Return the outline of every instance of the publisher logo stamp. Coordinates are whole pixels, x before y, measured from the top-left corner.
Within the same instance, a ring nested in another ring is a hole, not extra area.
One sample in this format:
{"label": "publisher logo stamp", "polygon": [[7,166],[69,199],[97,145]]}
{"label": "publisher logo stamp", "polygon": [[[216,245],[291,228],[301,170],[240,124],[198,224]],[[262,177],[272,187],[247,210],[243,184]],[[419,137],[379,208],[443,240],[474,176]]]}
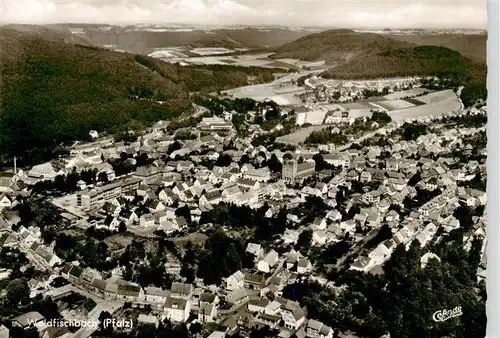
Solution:
{"label": "publisher logo stamp", "polygon": [[461,306],[458,306],[451,310],[442,310],[436,311],[433,315],[433,320],[436,322],[443,322],[449,319],[461,316],[463,314],[462,311]]}

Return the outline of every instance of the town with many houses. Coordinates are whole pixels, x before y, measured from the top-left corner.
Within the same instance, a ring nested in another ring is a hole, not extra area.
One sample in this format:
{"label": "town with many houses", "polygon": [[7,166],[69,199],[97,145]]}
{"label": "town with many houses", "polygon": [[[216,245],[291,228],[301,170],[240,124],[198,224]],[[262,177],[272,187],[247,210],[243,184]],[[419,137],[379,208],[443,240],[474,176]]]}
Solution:
{"label": "town with many houses", "polygon": [[[91,131],[91,141],[74,144],[68,153],[46,163],[27,168],[16,168],[2,173],[0,180],[2,218],[0,222],[0,245],[4,261],[6,252],[18,252],[27,259],[20,271],[31,267],[40,273],[28,281],[30,297],[51,297],[64,320],[101,321],[105,311],[118,323],[132,323],[114,326],[116,337],[139,325],[159,325],[164,322],[201,325],[200,337],[218,338],[229,337],[235,332],[246,332],[253,326],[270,327],[281,338],[297,337],[331,338],[341,336],[334,329],[310,315],[308,309],[283,290],[301,280],[312,279],[341,293],[343,289],[331,285],[313,257],[313,252],[350,239],[351,247],[337,262],[336,266],[369,274],[383,273],[381,267],[391,256],[396,246],[418,240],[422,248],[461,226],[453,211],[462,204],[476,209],[486,204],[486,190],[478,177],[486,177],[485,161],[467,158],[478,149],[485,158],[485,146],[478,139],[484,138],[486,124],[456,123],[462,119],[476,119],[487,114],[484,106],[454,112],[443,116],[388,123],[376,133],[353,146],[341,149],[334,144],[306,145],[302,144],[292,147],[257,145],[253,141],[265,132],[254,125],[248,135],[238,135],[232,121],[232,112],[203,117],[190,131],[195,136],[185,139],[168,130],[168,122],[160,121],[130,143]],[[285,230],[261,242],[252,237],[245,237],[247,230],[236,231],[223,224],[224,231],[243,240],[245,253],[252,261],[237,271],[227,270],[220,283],[207,285],[202,278],[189,279],[181,275],[183,260],[170,254],[162,267],[171,279],[168,288],[133,281],[122,265],[109,271],[99,270],[79,257],[61,257],[58,241],[44,235],[47,229],[23,221],[22,206],[41,196],[57,211],[58,231],[75,234],[92,229],[127,244],[116,250],[127,251],[131,240],[147,242],[159,236],[178,244],[205,236],[215,225],[210,220],[221,205],[264,211],[264,219],[273,219],[284,209],[287,213]],[[1,325],[0,337],[9,337],[9,330],[35,328],[40,337],[88,337],[100,328],[90,326],[73,329],[50,326],[41,311],[32,310],[9,319],[11,326]],[[309,201],[322,201],[326,209],[310,217],[300,206]],[[473,234],[485,238],[485,213],[473,217]],[[401,137],[401,130],[413,123],[426,130],[413,138]],[[362,248],[383,229],[390,229],[386,236],[367,250]],[[68,184],[70,175],[79,177],[71,191],[47,187]],[[7,281],[12,272],[8,267],[1,267],[0,278]],[[429,250],[421,259],[422,266],[437,255]],[[478,280],[485,278],[485,268],[480,268],[477,273]],[[97,180],[83,179],[87,172],[93,172]],[[464,239],[465,247],[470,247],[473,236]],[[354,125],[358,120],[350,119],[341,123]],[[484,244],[482,258],[485,265]]]}

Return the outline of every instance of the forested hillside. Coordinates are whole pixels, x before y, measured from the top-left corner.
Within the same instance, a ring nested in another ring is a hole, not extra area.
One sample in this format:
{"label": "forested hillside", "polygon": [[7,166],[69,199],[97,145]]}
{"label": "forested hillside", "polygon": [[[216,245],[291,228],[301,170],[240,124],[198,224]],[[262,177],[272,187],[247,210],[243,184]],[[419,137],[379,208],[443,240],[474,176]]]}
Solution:
{"label": "forested hillside", "polygon": [[350,62],[331,69],[321,75],[326,78],[340,78],[347,79],[360,78],[365,79],[412,76],[435,76],[447,79],[447,88],[457,88],[463,85],[462,98],[466,107],[478,100],[486,98],[486,64],[464,57],[459,53],[445,47],[433,46],[419,46],[415,47],[393,50],[389,50],[378,54],[355,59]]}
{"label": "forested hillside", "polygon": [[64,37],[54,33],[48,39],[44,28],[41,32],[34,29],[24,31],[3,27],[0,31],[0,145],[2,154],[29,157],[43,149],[50,148],[61,143],[87,137],[89,130],[116,132],[142,126],[161,119],[170,119],[191,108],[190,93],[199,91],[212,92],[248,84],[248,76],[256,76],[257,81],[272,80],[273,69],[252,68],[225,66],[195,66],[185,67],[165,63],[145,57],[104,50],[89,46],[66,43]]}

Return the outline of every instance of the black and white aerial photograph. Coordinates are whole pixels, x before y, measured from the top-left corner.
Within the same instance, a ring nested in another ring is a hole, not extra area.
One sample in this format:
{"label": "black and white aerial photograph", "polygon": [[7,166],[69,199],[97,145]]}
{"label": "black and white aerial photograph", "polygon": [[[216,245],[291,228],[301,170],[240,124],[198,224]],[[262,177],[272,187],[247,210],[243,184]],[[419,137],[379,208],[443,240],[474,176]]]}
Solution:
{"label": "black and white aerial photograph", "polygon": [[484,1],[404,0],[3,0],[0,4],[0,338],[484,338],[486,334],[486,244],[487,7]]}

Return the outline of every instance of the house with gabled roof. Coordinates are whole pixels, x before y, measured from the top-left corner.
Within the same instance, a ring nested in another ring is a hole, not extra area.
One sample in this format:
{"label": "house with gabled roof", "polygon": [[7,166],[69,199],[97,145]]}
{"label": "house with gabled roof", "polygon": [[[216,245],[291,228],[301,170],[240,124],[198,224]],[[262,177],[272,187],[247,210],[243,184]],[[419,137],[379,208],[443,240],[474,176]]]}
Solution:
{"label": "house with gabled roof", "polygon": [[363,213],[359,213],[355,215],[353,219],[356,223],[362,226],[364,225],[367,219],[367,215]]}
{"label": "house with gabled roof", "polygon": [[219,203],[222,201],[222,197],[221,193],[217,190],[214,190],[207,192],[200,197],[199,201],[199,205],[200,207],[206,204],[210,204],[214,205]]}
{"label": "house with gabled roof", "polygon": [[312,271],[312,263],[307,259],[305,258],[301,258],[297,263],[297,273],[299,274],[303,274],[308,273]]}
{"label": "house with gabled roof", "polygon": [[245,288],[242,288],[234,290],[227,294],[226,299],[227,302],[233,305],[240,305],[244,303],[249,300],[249,292]]}
{"label": "house with gabled roof", "polygon": [[188,299],[192,296],[193,292],[193,288],[191,284],[181,283],[177,282],[173,282],[170,291],[170,296],[175,298],[179,298]]}
{"label": "house with gabled roof", "polygon": [[126,225],[130,225],[137,224],[139,221],[139,217],[133,210],[125,209],[121,211],[120,215],[120,219],[123,220]]}
{"label": "house with gabled roof", "polygon": [[329,327],[318,321],[311,319],[309,319],[305,328],[306,336],[306,337],[311,338],[333,338],[333,329]]}
{"label": "house with gabled roof", "polygon": [[215,320],[216,315],[217,317],[217,308],[216,304],[205,302],[201,302],[199,309],[198,316],[198,320],[205,323],[213,323]]}
{"label": "house with gabled roof", "polygon": [[251,242],[247,244],[246,251],[244,252],[252,254],[254,257],[259,258],[263,256],[264,254],[264,250],[260,244],[252,243]]}
{"label": "house with gabled roof", "polygon": [[226,289],[230,291],[232,291],[243,288],[244,286],[245,275],[239,270],[238,270],[227,278],[226,281]]}
{"label": "house with gabled roof", "polygon": [[300,258],[302,258],[300,252],[296,251],[293,248],[286,256],[285,262],[284,266],[289,270],[293,268],[297,263]]}
{"label": "house with gabled roof", "polygon": [[150,190],[147,191],[144,197],[144,201],[147,203],[149,203],[149,201],[157,201],[158,199],[158,197],[155,192],[150,189]]}
{"label": "house with gabled roof", "polygon": [[314,188],[315,189],[315,193],[317,196],[321,196],[327,194],[328,192],[328,188],[329,188],[327,184],[321,182],[317,182]]}
{"label": "house with gabled roof", "polygon": [[354,233],[356,230],[356,223],[353,219],[349,219],[351,220],[342,221],[339,225],[342,230],[347,233]]}
{"label": "house with gabled roof", "polygon": [[244,275],[244,288],[250,290],[260,290],[265,286],[266,282],[266,281],[265,277],[260,274],[256,273],[245,272]]}
{"label": "house with gabled roof", "polygon": [[99,222],[96,225],[97,230],[98,229],[103,228],[107,229],[111,231],[117,231],[120,223],[120,219],[118,217],[108,216],[101,222],[103,223]]}
{"label": "house with gabled roof", "polygon": [[225,200],[229,202],[233,201],[235,197],[239,195],[243,192],[240,187],[236,184],[232,184],[232,185],[226,187],[222,192],[222,194],[221,194],[224,199]]}
{"label": "house with gabled roof", "polygon": [[191,310],[191,300],[183,298],[167,297],[164,308],[164,314],[162,320],[167,319],[170,321],[183,323],[187,321],[189,317]]}
{"label": "house with gabled roof", "polygon": [[170,205],[174,204],[175,201],[179,200],[179,198],[173,191],[173,190],[169,188],[164,188],[166,189],[161,190],[158,196],[159,200],[163,202],[165,206],[166,205]]}
{"label": "house with gabled roof", "polygon": [[391,222],[395,221],[395,222],[399,221],[400,217],[399,213],[395,210],[391,210],[385,215],[385,219],[387,222]]}
{"label": "house with gabled roof", "polygon": [[103,212],[107,215],[114,216],[114,217],[118,216],[121,210],[121,206],[110,202],[111,201],[106,201],[102,207]]}
{"label": "house with gabled roof", "polygon": [[53,166],[51,162],[46,162],[46,163],[38,165],[33,166],[31,170],[28,172],[27,176],[34,179],[39,180],[50,180],[55,178],[60,172],[56,170]]}
{"label": "house with gabled roof", "polygon": [[306,315],[304,310],[300,307],[299,303],[283,298],[279,298],[275,299],[281,304],[281,311],[280,313],[285,327],[292,330],[298,330],[302,326],[306,319]]}
{"label": "house with gabled roof", "polygon": [[257,265],[257,269],[262,272],[269,273],[271,268],[272,268],[278,263],[279,255],[277,252],[271,249],[262,260],[259,261]]}
{"label": "house with gabled roof", "polygon": [[166,210],[161,210],[156,212],[155,213],[154,211],[153,216],[155,220],[155,224],[161,226],[165,223],[169,221],[170,218],[169,217],[165,211]]}
{"label": "house with gabled roof", "polygon": [[382,220],[382,215],[378,211],[374,211],[369,213],[367,218],[366,220],[369,226],[373,228],[375,228],[379,227]]}
{"label": "house with gabled roof", "polygon": [[252,190],[259,189],[260,187],[260,183],[257,181],[256,181],[249,179],[241,178],[237,180],[237,185],[242,188],[248,190]]}
{"label": "house with gabled roof", "polygon": [[45,319],[40,313],[35,311],[31,311],[23,314],[17,317],[16,317],[12,320],[12,324],[14,327],[27,328],[31,326],[38,328],[36,329],[42,330],[46,327],[44,323]]}
{"label": "house with gabled roof", "polygon": [[4,193],[0,195],[0,210],[6,208],[11,208],[13,204],[13,200],[8,194]]}
{"label": "house with gabled roof", "polygon": [[327,232],[324,230],[316,230],[318,231],[313,231],[312,238],[312,245],[316,245],[320,246],[326,244],[328,237]]}
{"label": "house with gabled roof", "polygon": [[248,311],[252,313],[264,313],[265,310],[267,305],[269,305],[270,301],[266,298],[259,298],[255,297],[250,299],[247,305]]}
{"label": "house with gabled roof", "polygon": [[172,221],[176,224],[179,229],[182,229],[187,228],[188,224],[188,223],[184,217],[180,216],[179,217],[175,217]]}
{"label": "house with gabled roof", "polygon": [[141,216],[139,222],[140,222],[140,226],[145,228],[154,227],[156,226],[155,219],[153,215],[151,214],[145,214]]}
{"label": "house with gabled roof", "polygon": [[349,268],[350,270],[354,270],[366,272],[370,270],[373,266],[372,261],[373,260],[365,256],[359,256],[353,263]]}
{"label": "house with gabled roof", "polygon": [[262,182],[268,182],[271,178],[271,173],[268,167],[263,167],[265,168],[254,169],[256,168],[251,168],[246,171],[243,175],[243,179],[248,179],[253,181]]}
{"label": "house with gabled roof", "polygon": [[372,173],[369,171],[364,170],[364,171],[361,172],[360,177],[360,182],[364,183],[368,183],[371,182],[372,178]]}
{"label": "house with gabled roof", "polygon": [[342,215],[338,210],[334,209],[335,210],[331,210],[327,213],[326,218],[330,219],[332,221],[337,222],[335,221],[340,221],[342,219]]}
{"label": "house with gabled roof", "polygon": [[144,299],[149,302],[160,304],[164,304],[169,294],[169,292],[160,288],[156,287],[146,287],[144,290]]}
{"label": "house with gabled roof", "polygon": [[316,217],[313,222],[312,225],[314,225],[317,229],[321,230],[325,230],[326,228],[327,223],[325,219],[324,218]]}

